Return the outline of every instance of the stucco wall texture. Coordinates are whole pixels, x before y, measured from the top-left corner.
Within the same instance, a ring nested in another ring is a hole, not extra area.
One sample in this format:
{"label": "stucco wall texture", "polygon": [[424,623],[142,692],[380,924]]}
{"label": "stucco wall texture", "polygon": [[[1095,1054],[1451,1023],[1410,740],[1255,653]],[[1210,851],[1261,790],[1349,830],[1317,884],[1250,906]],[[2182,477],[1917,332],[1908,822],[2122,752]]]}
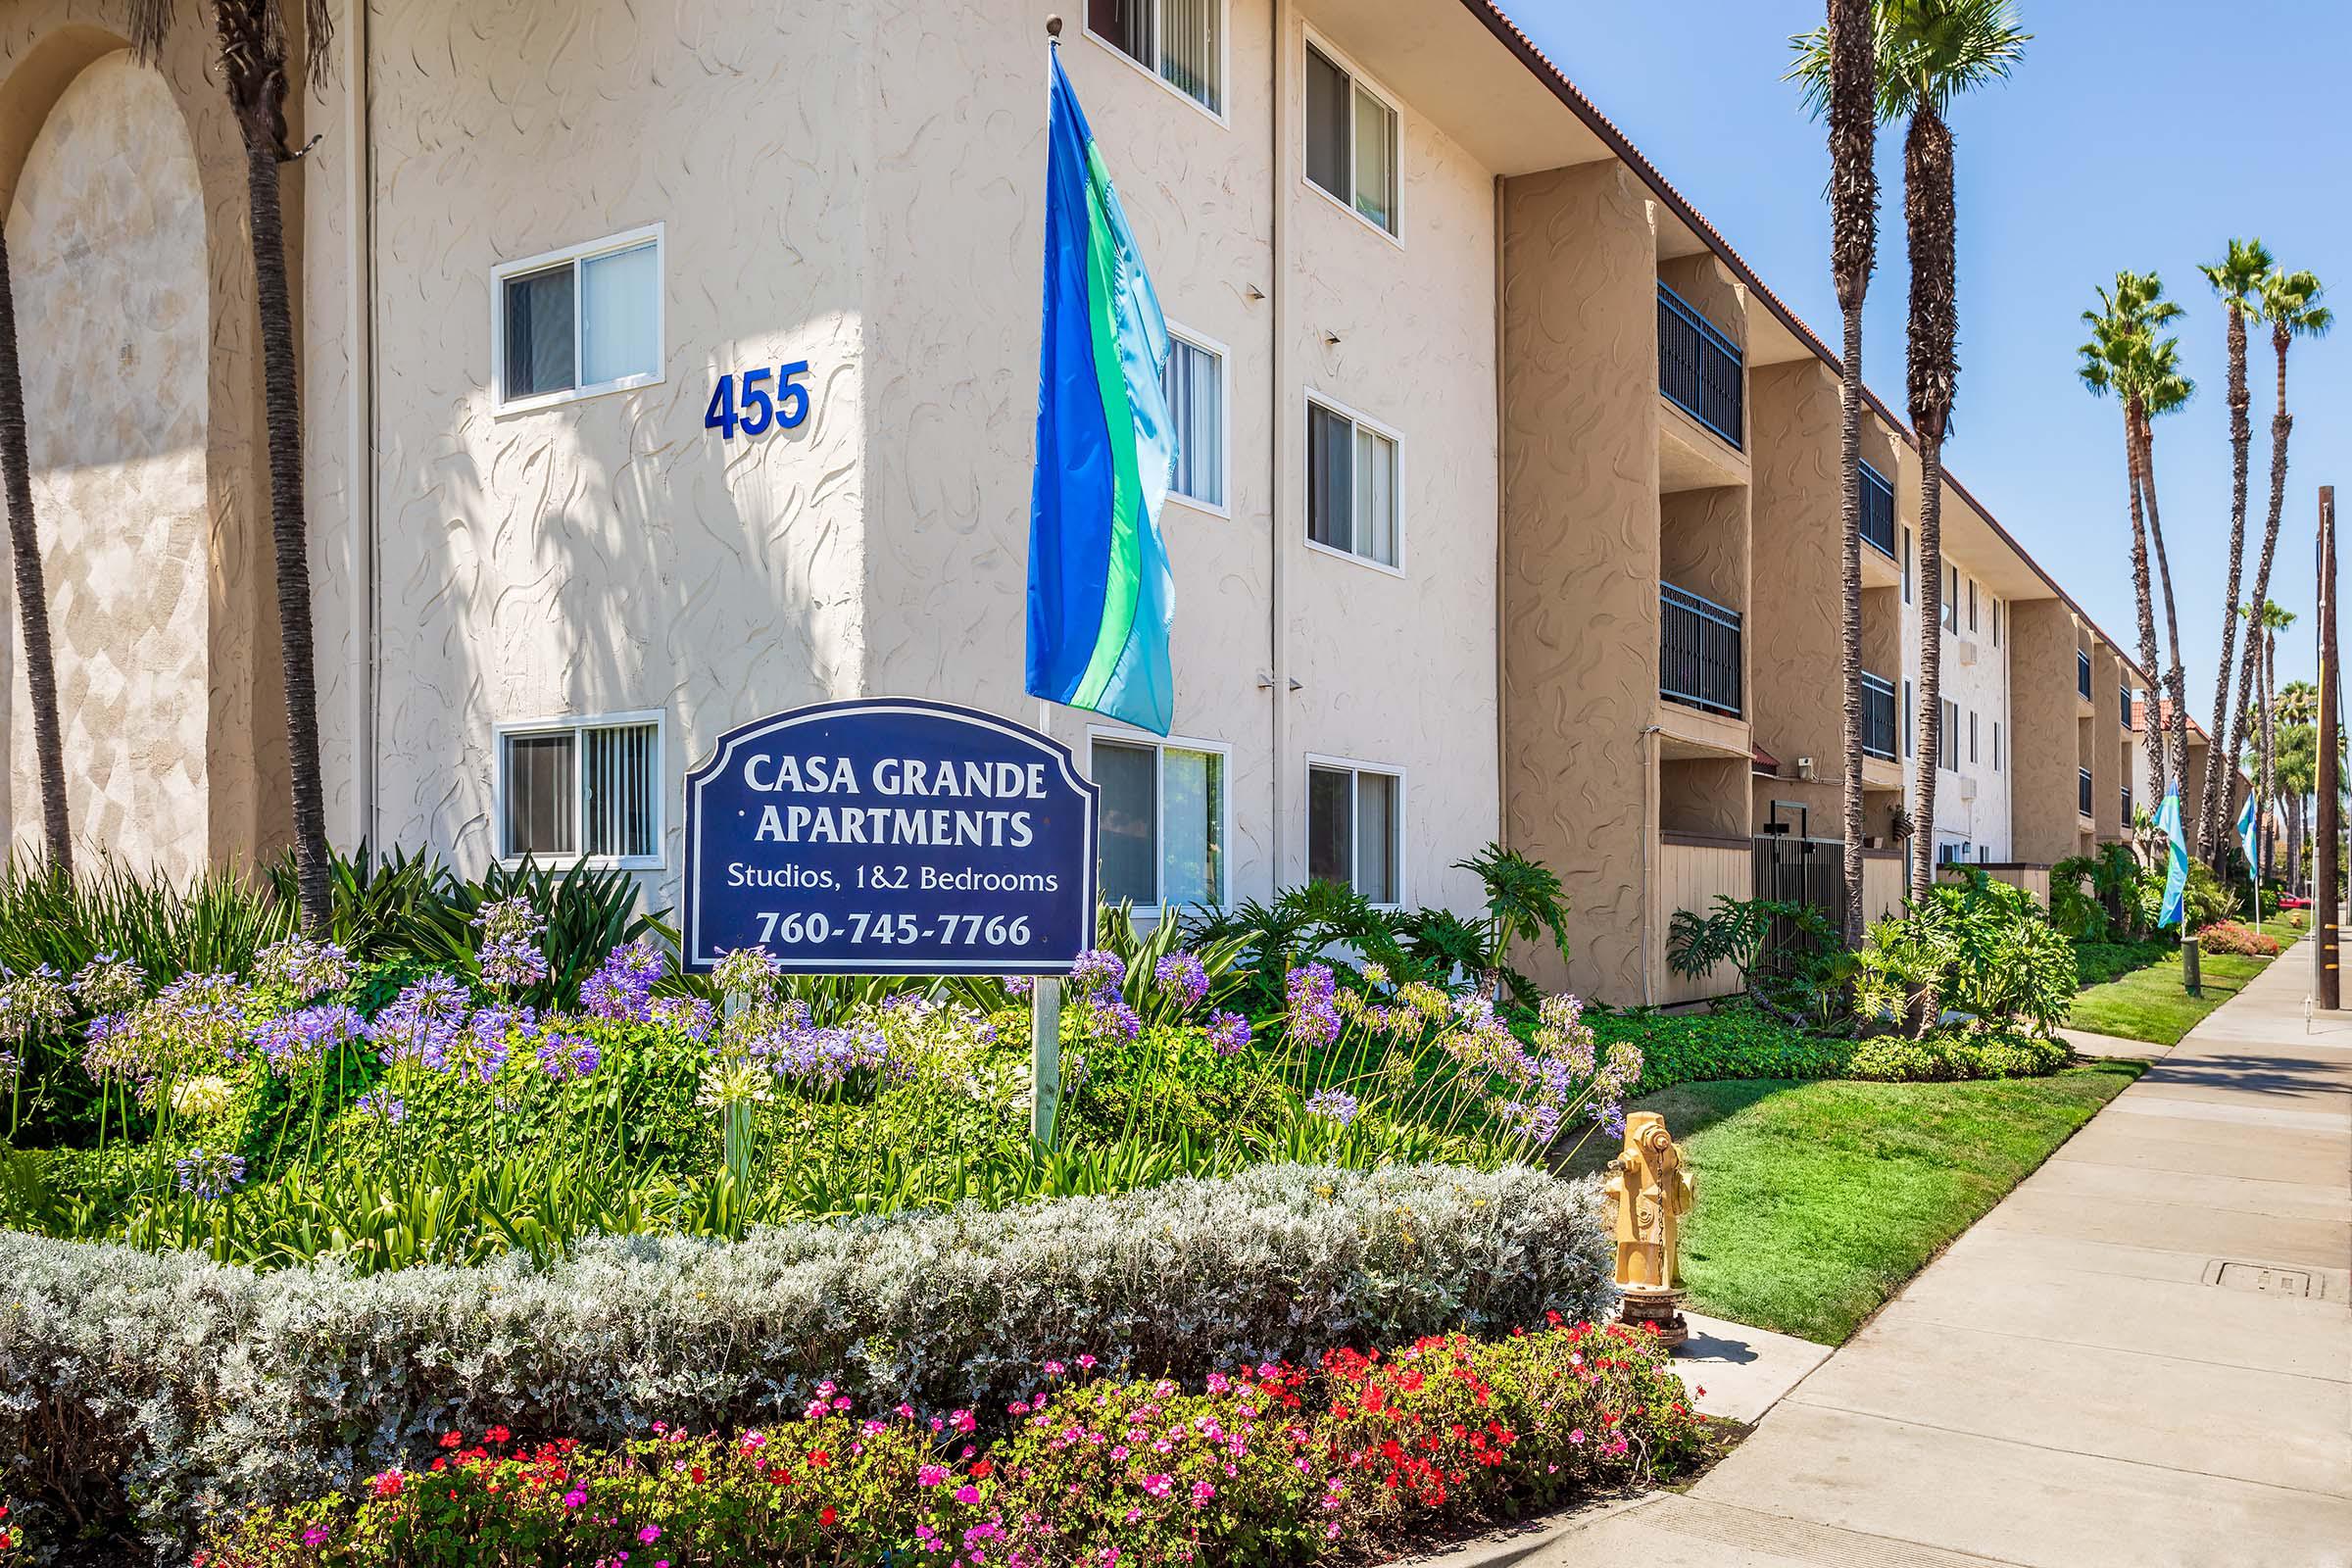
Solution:
{"label": "stucco wall texture", "polygon": [[[672,780],[729,725],[795,703],[864,693],[916,692],[1038,718],[1020,684],[1045,146],[1038,19],[1008,3],[734,16],[693,5],[656,24],[617,0],[463,18],[436,4],[391,5],[374,15],[382,612],[381,837],[443,844],[476,866],[492,855],[493,724],[663,709]],[[1061,47],[1170,318],[1230,355],[1229,516],[1174,501],[1163,518],[1177,576],[1178,735],[1231,747],[1236,896],[1304,876],[1304,755],[1340,756],[1405,775],[1405,897],[1462,904],[1476,885],[1449,864],[1494,832],[1493,176],[1403,105],[1399,235],[1381,234],[1274,161],[1267,135],[1271,11],[1234,6],[1223,123],[1072,24]],[[490,387],[489,272],[496,264],[652,222],[665,223],[666,358],[661,385],[527,413],[501,414]],[[1405,559],[1397,574],[1303,546],[1303,398],[1312,390],[1398,433]],[[722,443],[700,419],[717,373],[808,359],[815,412],[799,431]],[[1268,693],[1274,550],[1288,576],[1280,631],[1298,692]],[[1287,291],[1291,384],[1271,384],[1275,289]],[[1289,123],[1302,113],[1300,22],[1283,48]],[[1288,205],[1286,277],[1272,274],[1274,201]],[[1084,755],[1088,717],[1055,711],[1045,722]],[[1291,705],[1284,756],[1269,749],[1273,701]],[[1276,766],[1286,822],[1282,865],[1272,861]],[[1271,471],[1275,428],[1286,432],[1280,515]]]}
{"label": "stucco wall texture", "polygon": [[1617,999],[1642,997],[1651,890],[1658,875],[1654,766],[1648,727],[1658,701],[1656,244],[1647,200],[1622,168],[1602,165],[1514,178],[1504,188],[1503,324],[1504,581],[1501,630],[1505,692],[1505,804],[1510,844],[1558,870],[1574,890],[1566,982],[1580,994]]}
{"label": "stucco wall texture", "polygon": [[[54,649],[71,818],[78,838],[183,876],[205,861],[208,806],[208,579],[205,473],[208,312],[203,196],[189,135],[161,76],[115,52],[74,78],[31,146],[7,218],[34,495]],[[10,702],[10,800],[39,821],[30,704]]]}

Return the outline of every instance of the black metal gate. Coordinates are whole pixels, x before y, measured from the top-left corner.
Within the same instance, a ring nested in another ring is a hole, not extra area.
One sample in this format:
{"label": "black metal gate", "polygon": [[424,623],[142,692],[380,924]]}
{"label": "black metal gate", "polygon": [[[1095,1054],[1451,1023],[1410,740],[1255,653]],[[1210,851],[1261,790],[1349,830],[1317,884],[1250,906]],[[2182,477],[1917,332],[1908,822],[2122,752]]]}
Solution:
{"label": "black metal gate", "polygon": [[[1809,906],[1824,915],[1835,929],[1842,925],[1846,895],[1843,861],[1843,841],[1809,836],[1809,808],[1801,803],[1774,801],[1766,831],[1754,836],[1753,895],[1761,900]],[[1768,951],[1782,951],[1797,935],[1787,920],[1776,920],[1768,941]]]}

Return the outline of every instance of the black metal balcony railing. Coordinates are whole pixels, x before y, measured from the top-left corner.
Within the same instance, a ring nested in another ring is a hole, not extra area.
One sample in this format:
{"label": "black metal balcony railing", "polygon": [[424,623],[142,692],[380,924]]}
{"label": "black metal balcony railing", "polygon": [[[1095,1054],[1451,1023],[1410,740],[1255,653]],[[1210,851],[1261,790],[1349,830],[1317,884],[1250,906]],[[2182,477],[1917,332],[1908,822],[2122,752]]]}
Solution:
{"label": "black metal balcony railing", "polygon": [[1896,559],[1894,495],[1890,483],[1866,463],[1861,467],[1861,492],[1860,530],[1862,539],[1890,559]]}
{"label": "black metal balcony railing", "polygon": [[1741,716],[1741,618],[1740,613],[1669,583],[1660,583],[1661,635],[1659,688],[1663,698],[1733,717]]}
{"label": "black metal balcony railing", "polygon": [[1737,449],[1742,447],[1743,416],[1742,355],[1740,347],[1663,283],[1658,284],[1658,318],[1659,375],[1661,392]]}
{"label": "black metal balcony railing", "polygon": [[2082,767],[2079,772],[2079,811],[2082,816],[2088,817],[2093,814],[2093,782],[2091,770]]}
{"label": "black metal balcony railing", "polygon": [[1890,682],[1867,671],[1861,674],[1862,698],[1862,749],[1865,755],[1891,761],[1896,760],[1897,727],[1897,709],[1894,689]]}
{"label": "black metal balcony railing", "polygon": [[2091,662],[2087,652],[2078,649],[2078,687],[2080,696],[2087,700],[2092,696]]}

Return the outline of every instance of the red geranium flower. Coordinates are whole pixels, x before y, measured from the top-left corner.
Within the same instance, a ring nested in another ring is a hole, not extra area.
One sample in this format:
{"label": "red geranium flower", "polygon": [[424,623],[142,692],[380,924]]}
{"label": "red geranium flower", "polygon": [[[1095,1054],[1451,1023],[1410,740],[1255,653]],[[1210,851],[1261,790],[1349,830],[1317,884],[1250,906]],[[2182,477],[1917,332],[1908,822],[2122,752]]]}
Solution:
{"label": "red geranium flower", "polygon": [[462,1432],[453,1430],[444,1434],[439,1440],[439,1446],[444,1448],[457,1448],[463,1444],[464,1440]]}
{"label": "red geranium flower", "polygon": [[838,1516],[835,1508],[829,1505],[820,1510],[819,1521],[821,1526],[830,1527],[836,1523]]}

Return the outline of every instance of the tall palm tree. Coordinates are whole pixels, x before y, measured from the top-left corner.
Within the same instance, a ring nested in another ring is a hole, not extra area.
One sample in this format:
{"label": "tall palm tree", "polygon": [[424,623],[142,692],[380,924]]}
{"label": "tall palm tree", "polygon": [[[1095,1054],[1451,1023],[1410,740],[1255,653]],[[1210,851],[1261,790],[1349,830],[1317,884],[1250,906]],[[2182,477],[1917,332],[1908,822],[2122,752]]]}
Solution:
{"label": "tall palm tree", "polygon": [[[2264,605],[2282,519],[2288,446],[2293,422],[2286,396],[2287,354],[2294,338],[2324,336],[2332,324],[2332,313],[2322,301],[2324,286],[2308,270],[2286,272],[2274,270],[2262,282],[2259,301],[2262,319],[2270,325],[2277,366],[2277,400],[2272,426],[2271,478],[2267,523],[2252,592],[2253,603]],[[2232,753],[2243,744],[2248,721],[2248,694],[2255,675],[2253,644],[2249,641],[2239,674],[2235,719],[2230,734]]]}
{"label": "tall palm tree", "polygon": [[[285,110],[289,87],[287,10],[296,0],[206,0],[219,52],[217,69],[243,144],[262,360],[276,593],[288,728],[298,898],[304,927],[319,933],[330,915],[329,856],[325,836],[301,452],[301,423],[291,296],[280,198],[280,169],[304,155],[288,147]],[[327,71],[332,23],[332,0],[301,0],[303,56],[292,68],[314,91],[322,85]],[[171,28],[175,0],[130,0],[130,35],[139,58],[155,61]]]}
{"label": "tall palm tree", "polygon": [[2258,310],[2262,282],[2274,270],[2274,257],[2259,239],[2243,240],[2230,239],[2223,260],[2199,268],[2225,306],[2228,364],[2227,398],[2232,458],[2232,488],[2230,554],[2223,603],[2223,647],[2216,674],[2213,722],[2197,830],[2199,853],[2211,862],[2219,857],[2229,794],[2224,783],[2237,747],[2223,744],[2230,736],[2230,674],[2235,653],[2242,568],[2251,436],[2247,377],[2247,318]]}
{"label": "tall palm tree", "polygon": [[2303,873],[2304,847],[2308,840],[2306,807],[2317,785],[2317,731],[2315,722],[2287,717],[2289,697],[2300,687],[2310,697],[2313,707],[2307,710],[2316,712],[2316,689],[2307,682],[2292,682],[2280,693],[2276,762],[2276,789],[2288,808],[2290,885],[2300,890],[2306,885]]}
{"label": "tall palm tree", "polygon": [[[1957,377],[1956,254],[1953,139],[1946,116],[1957,96],[2009,74],[2031,37],[2018,26],[2013,0],[1877,0],[1872,9],[1876,39],[1875,113],[1883,123],[1909,117],[1904,146],[1906,237],[1910,269],[1908,410],[1922,458],[1918,576],[1922,585],[1918,771],[1913,806],[1911,898],[1924,903],[1935,879],[1934,809],[1940,745],[1941,457]],[[1834,75],[1840,64],[1826,32],[1797,40],[1800,58],[1794,74],[1811,81]],[[1851,481],[1858,511],[1858,472]]]}
{"label": "tall palm tree", "polygon": [[2124,416],[2140,670],[2150,684],[2143,696],[2150,808],[2164,798],[2169,771],[2159,718],[2159,695],[2162,685],[2147,537],[2138,432],[2146,413],[2145,359],[2139,343],[2183,315],[2182,307],[2166,299],[2158,273],[2118,272],[2113,289],[2096,288],[2100,309],[2082,313],[2092,338],[2081,347],[2079,376],[2095,397],[2116,392]]}
{"label": "tall palm tree", "polygon": [[1862,321],[1868,283],[1875,267],[1879,190],[1875,163],[1878,33],[1873,0],[1828,0],[1826,24],[1819,32],[1791,38],[1799,59],[1786,78],[1798,81],[1811,111],[1828,122],[1833,227],[1832,268],[1842,322],[1842,352],[1840,366],[1842,808],[1844,905],[1839,925],[1846,946],[1859,946],[1864,928],[1861,643],[1861,513]]}
{"label": "tall palm tree", "polygon": [[1886,123],[1908,115],[1904,147],[1906,238],[1909,265],[1908,411],[1921,453],[1919,713],[1911,889],[1912,900],[1924,903],[1936,879],[1934,821],[1941,729],[1940,658],[1943,566],[1940,546],[1941,458],[1956,383],[1956,204],[1954,190],[1954,140],[1945,116],[1959,95],[2009,75],[2031,36],[2019,26],[2013,0],[1879,0],[1879,115]]}
{"label": "tall palm tree", "polygon": [[43,568],[30,488],[27,433],[11,277],[3,229],[0,225],[0,489],[4,489],[18,611],[24,647],[41,800],[44,845],[49,871],[71,877],[72,846],[62,749],[62,738]]}
{"label": "tall palm tree", "polygon": [[2178,338],[2142,336],[2133,345],[2132,377],[2141,389],[2139,424],[2135,433],[2142,501],[2163,602],[2171,661],[2163,676],[2170,696],[2168,767],[2172,777],[2186,785],[2187,730],[2184,670],[2175,594],[2161,525],[2153,460],[2154,419],[2185,406],[2195,392],[2193,382],[2180,371]]}

